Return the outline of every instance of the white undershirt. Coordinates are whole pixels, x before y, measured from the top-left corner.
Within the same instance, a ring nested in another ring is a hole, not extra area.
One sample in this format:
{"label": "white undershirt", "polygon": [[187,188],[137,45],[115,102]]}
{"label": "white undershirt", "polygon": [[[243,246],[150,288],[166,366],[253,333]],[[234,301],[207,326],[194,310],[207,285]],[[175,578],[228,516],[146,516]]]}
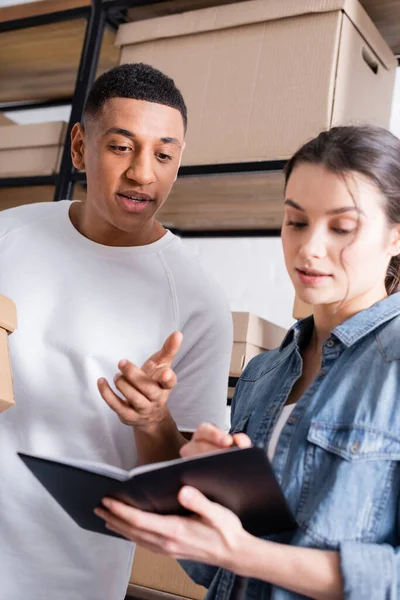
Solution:
{"label": "white undershirt", "polygon": [[273,459],[278,441],[283,428],[296,405],[296,403],[292,403],[284,406],[273,431],[269,443],[267,453],[268,457],[271,462]]}

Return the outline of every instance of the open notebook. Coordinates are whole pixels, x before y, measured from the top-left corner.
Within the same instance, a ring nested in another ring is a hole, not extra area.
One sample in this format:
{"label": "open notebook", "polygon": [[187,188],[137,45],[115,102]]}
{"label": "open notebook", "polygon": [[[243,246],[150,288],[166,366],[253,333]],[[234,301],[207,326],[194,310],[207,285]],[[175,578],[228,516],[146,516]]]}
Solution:
{"label": "open notebook", "polygon": [[87,530],[119,537],[117,534],[106,529],[103,520],[96,516],[93,511],[105,496],[118,498],[140,509],[161,514],[190,514],[178,503],[177,494],[182,485],[190,485],[198,489],[209,498],[230,509],[238,515],[245,529],[255,535],[261,536],[294,529],[296,524],[277,481],[264,449],[256,447],[242,449],[236,448],[201,455],[197,457],[180,459],[138,467],[128,471],[109,465],[84,461],[54,459],[18,453],[21,459],[41,483],[78,525]]}

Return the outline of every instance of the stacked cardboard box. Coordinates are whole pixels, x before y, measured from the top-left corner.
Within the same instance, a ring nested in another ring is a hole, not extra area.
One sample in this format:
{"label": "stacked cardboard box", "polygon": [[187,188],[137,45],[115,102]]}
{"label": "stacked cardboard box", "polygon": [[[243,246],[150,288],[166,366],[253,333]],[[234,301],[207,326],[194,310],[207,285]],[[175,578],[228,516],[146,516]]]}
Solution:
{"label": "stacked cardboard box", "polygon": [[23,125],[7,124],[0,127],[0,177],[14,177],[34,175],[51,175],[58,171],[61,154],[61,149],[64,143],[66,123],[62,122],[50,122],[37,124]]}
{"label": "stacked cardboard box", "polygon": [[[137,598],[147,598],[146,591],[150,590],[154,590],[168,594],[174,595],[174,597],[185,598],[193,600],[202,600],[206,594],[206,589],[194,583],[180,566],[177,561],[167,556],[153,553],[141,547],[137,547],[130,579],[130,585],[128,589],[128,597],[131,595]],[[157,597],[155,593],[153,598]]]}
{"label": "stacked cardboard box", "polygon": [[[173,77],[182,91],[188,107],[189,124],[182,165],[209,165],[287,159],[306,141],[323,130],[338,124],[374,123],[383,126],[389,126],[395,71],[398,62],[358,0],[252,0],[216,6],[123,24],[119,29],[116,42],[121,48],[120,63],[147,62]],[[248,173],[240,176],[232,174],[207,178],[193,177],[178,181],[161,215],[168,225],[182,230],[277,229],[281,226],[283,209],[283,185],[281,173]]]}
{"label": "stacked cardboard box", "polygon": [[285,337],[287,330],[273,323],[248,312],[233,312],[234,339],[230,367],[230,378],[228,392],[228,399],[232,399],[235,384],[244,369],[252,358],[261,353],[279,346]]}
{"label": "stacked cardboard box", "polygon": [[2,113],[0,113],[0,126],[15,124],[12,120],[7,117]]}
{"label": "stacked cardboard box", "polygon": [[201,176],[187,176],[178,178],[167,201],[158,214],[160,219],[167,227],[189,232],[194,230],[209,231],[215,230],[280,229],[282,224],[283,210],[284,176],[282,172],[271,172],[222,174]]}
{"label": "stacked cardboard box", "polygon": [[12,376],[8,345],[8,335],[16,329],[17,325],[17,321],[16,308],[12,300],[0,294],[0,413],[15,404],[14,398]]}
{"label": "stacked cardboard box", "polygon": [[392,52],[360,4],[355,0],[253,0],[124,24],[119,29],[116,42],[121,48],[121,63],[147,62],[172,76],[182,91],[188,106],[189,126],[183,164],[194,165],[266,160],[287,158],[306,140],[332,125],[363,122],[389,126],[394,79],[397,62]]}
{"label": "stacked cardboard box", "polygon": [[[26,204],[30,204],[40,202],[53,202],[55,187],[47,185],[45,186],[33,186],[27,187],[23,186],[11,187],[0,187],[0,210],[4,210]],[[78,183],[74,188],[74,200],[84,200],[86,197],[86,190]]]}

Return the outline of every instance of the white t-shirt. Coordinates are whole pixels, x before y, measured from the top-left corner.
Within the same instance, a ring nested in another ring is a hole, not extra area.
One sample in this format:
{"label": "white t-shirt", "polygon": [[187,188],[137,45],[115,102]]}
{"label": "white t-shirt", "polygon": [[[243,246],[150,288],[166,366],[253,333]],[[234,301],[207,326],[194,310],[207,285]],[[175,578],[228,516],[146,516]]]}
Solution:
{"label": "white t-shirt", "polygon": [[112,381],[119,360],[126,358],[139,365],[160,347],[170,333],[178,329],[184,333],[183,345],[175,362],[178,384],[170,396],[169,407],[180,430],[194,430],[199,423],[208,420],[225,427],[227,383],[232,342],[232,320],[228,303],[217,285],[205,275],[198,263],[177,237],[169,231],[155,243],[139,247],[108,247],[92,242],[77,232],[69,218],[69,201],[24,206],[0,212],[0,293],[7,295],[17,304],[18,330],[9,338],[15,389],[16,405],[0,415],[0,596],[6,600],[118,600],[124,599],[130,572],[134,546],[131,542],[81,530],[39,483],[16,455],[17,451],[49,456],[78,458],[104,462],[127,469],[134,468],[137,459],[132,428],[122,424],[100,396],[96,382],[101,375]]}

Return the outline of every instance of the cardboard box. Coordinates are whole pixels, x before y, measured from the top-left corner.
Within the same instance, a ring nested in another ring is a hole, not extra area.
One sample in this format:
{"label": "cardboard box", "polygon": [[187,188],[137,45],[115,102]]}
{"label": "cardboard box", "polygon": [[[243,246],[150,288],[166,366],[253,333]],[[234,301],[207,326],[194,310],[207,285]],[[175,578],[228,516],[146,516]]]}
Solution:
{"label": "cardboard box", "polygon": [[[0,103],[25,102],[54,99],[73,98],[77,76],[87,25],[87,18],[82,12],[80,18],[73,18],[76,9],[81,10],[85,5],[90,10],[91,0],[50,0],[13,3],[2,0],[0,4],[1,10],[1,22],[20,20],[27,25],[30,17],[37,17],[36,25],[2,31],[0,38]],[[101,38],[101,48],[96,76],[118,64],[119,52],[114,45],[115,33],[112,27],[106,27]],[[54,20],[48,14],[66,10],[70,11],[69,20]],[[88,61],[93,60],[92,50],[88,49]]]}
{"label": "cardboard box", "polygon": [[[0,187],[0,211],[22,205],[43,202],[49,202],[53,201],[55,189],[54,186],[33,186],[29,187],[21,186],[8,188],[4,187]],[[86,197],[86,191],[80,184],[76,184],[74,188],[74,200],[84,200]]]}
{"label": "cardboard box", "polygon": [[[362,5],[377,27],[383,37],[389,45],[395,55],[400,55],[400,4],[399,0],[360,0]],[[142,19],[147,19],[182,12],[186,10],[196,10],[212,6],[235,3],[243,0],[168,0],[166,1],[153,3],[128,9],[128,21],[136,21]]]}
{"label": "cardboard box", "polygon": [[0,113],[0,126],[7,125],[15,124],[12,120],[7,117],[2,113]]}
{"label": "cardboard box", "polygon": [[360,0],[363,6],[392,50],[395,55],[400,55],[400,2],[397,0]]}
{"label": "cardboard box", "polygon": [[8,343],[8,335],[16,329],[17,323],[16,309],[14,303],[7,297],[0,295],[0,413],[15,404],[14,398],[12,377]]}
{"label": "cardboard box", "polygon": [[306,303],[301,300],[296,296],[295,295],[295,299],[293,309],[293,318],[299,320],[307,317],[312,314],[313,310],[313,309],[312,305]]}
{"label": "cardboard box", "polygon": [[283,221],[284,179],[283,172],[268,171],[270,172],[223,174],[215,175],[193,176],[179,177],[175,183],[167,201],[158,213],[158,217],[165,226],[183,231],[199,230],[206,231],[232,229],[236,230],[257,229],[280,229]]}
{"label": "cardboard box", "polygon": [[150,63],[175,79],[188,104],[189,126],[183,164],[209,164],[277,159],[287,159],[303,143],[323,130],[337,124],[374,123],[383,126],[389,126],[394,79],[397,61],[367,14],[357,0],[252,0],[120,25],[115,43],[121,47],[120,63],[139,62]]}
{"label": "cardboard box", "polygon": [[128,21],[135,21],[147,19],[184,12],[189,10],[192,11],[219,5],[230,4],[237,2],[244,1],[246,0],[163,0],[165,1],[136,6],[127,10]]}
{"label": "cardboard box", "polygon": [[243,370],[250,360],[262,352],[278,347],[283,340],[286,334],[286,329],[272,323],[253,314],[246,312],[233,312],[234,339],[230,367],[230,377],[240,377]]}
{"label": "cardboard box", "polygon": [[0,126],[0,177],[39,175],[50,175],[58,171],[61,154],[61,148],[63,147],[67,123],[61,122],[46,123],[23,125],[6,125]]}
{"label": "cardboard box", "polygon": [[138,546],[136,550],[130,579],[130,583],[136,585],[155,590],[157,590],[196,600],[202,600],[207,590],[201,586],[195,584],[175,560],[167,556],[156,554]]}

